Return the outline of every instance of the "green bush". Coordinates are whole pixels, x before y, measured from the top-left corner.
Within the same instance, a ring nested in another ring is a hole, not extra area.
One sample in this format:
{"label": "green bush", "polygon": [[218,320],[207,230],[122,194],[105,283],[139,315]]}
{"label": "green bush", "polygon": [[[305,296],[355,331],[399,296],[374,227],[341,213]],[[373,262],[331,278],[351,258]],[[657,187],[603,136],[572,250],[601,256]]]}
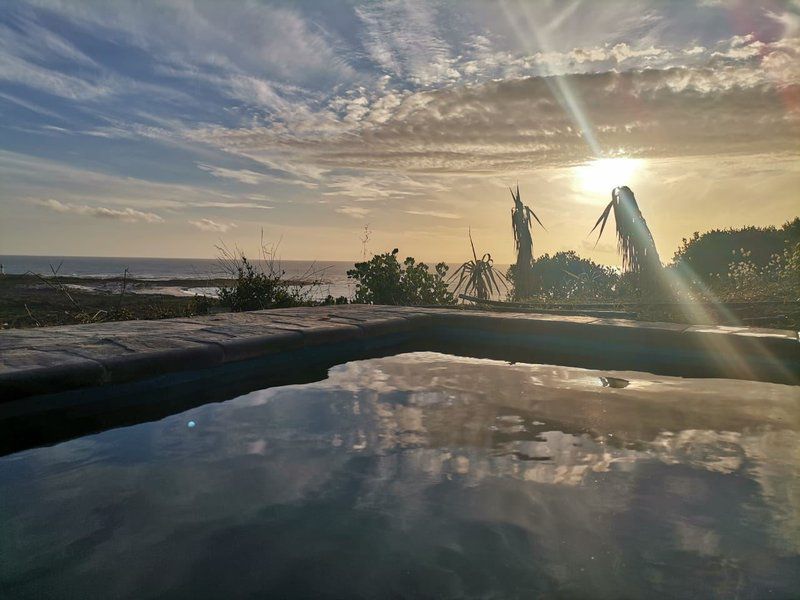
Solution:
{"label": "green bush", "polygon": [[346,296],[342,296],[334,297],[332,295],[328,294],[321,302],[322,305],[341,305],[348,304],[349,300]]}
{"label": "green bush", "polygon": [[204,295],[195,295],[189,302],[185,308],[186,316],[202,315],[206,315],[210,313],[212,308],[215,304],[215,299]]}
{"label": "green bush", "polygon": [[684,238],[681,245],[673,257],[673,264],[684,279],[692,281],[708,282],[711,276],[726,278],[729,274],[731,263],[744,262],[752,263],[756,268],[764,268],[772,261],[774,256],[790,251],[800,242],[800,218],[796,218],[780,227],[746,227],[738,229],[714,230],[701,234],[696,231],[690,239]]}
{"label": "green bush", "polygon": [[746,251],[738,254],[737,259],[730,263],[727,276],[712,279],[711,288],[721,299],[730,301],[785,300],[800,300],[800,242],[792,248],[773,255],[765,265],[757,265]]}
{"label": "green bush", "polygon": [[283,280],[284,271],[271,268],[266,271],[257,268],[250,263],[243,253],[232,266],[232,274],[236,277],[230,286],[224,286],[220,288],[219,297],[220,304],[235,312],[247,311],[298,306],[306,303],[304,298],[296,286],[291,286]]}
{"label": "green bush", "polygon": [[449,304],[455,303],[454,296],[448,289],[445,277],[449,267],[444,263],[440,263],[435,266],[435,272],[431,273],[426,263],[416,263],[414,258],[408,257],[401,265],[397,259],[398,249],[394,249],[391,253],[378,254],[368,261],[356,263],[353,268],[347,272],[348,277],[357,282],[354,300],[357,303],[401,305]]}
{"label": "green bush", "polygon": [[[533,295],[525,298],[520,297],[514,287],[509,295],[516,299],[529,299],[543,302],[552,301],[564,301],[587,302],[608,300],[615,296],[620,279],[618,272],[611,268],[581,257],[573,251],[555,253],[554,255],[545,254],[534,260],[531,270],[531,278]],[[516,265],[511,265],[506,276],[513,283],[516,276]]]}

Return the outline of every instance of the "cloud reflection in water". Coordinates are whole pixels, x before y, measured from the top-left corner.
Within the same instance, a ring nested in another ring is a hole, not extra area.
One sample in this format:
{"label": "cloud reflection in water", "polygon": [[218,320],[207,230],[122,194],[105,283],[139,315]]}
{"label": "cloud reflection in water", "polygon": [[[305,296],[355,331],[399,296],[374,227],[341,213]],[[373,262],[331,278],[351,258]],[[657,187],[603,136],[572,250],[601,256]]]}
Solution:
{"label": "cloud reflection in water", "polygon": [[[607,372],[416,353],[338,365],[323,382],[262,390],[219,404],[208,405],[156,422],[112,431],[0,459],[2,553],[14,559],[0,563],[0,584],[18,596],[61,588],[83,596],[144,597],[148,595],[258,593],[334,596],[407,594],[418,589],[435,596],[555,594],[602,597],[640,596],[650,590],[669,597],[690,592],[712,598],[774,590],[778,596],[798,589],[800,552],[800,414],[797,387],[739,381],[681,379],[630,372]],[[626,388],[602,387],[599,377],[628,380]],[[187,429],[189,419],[203,426]]]}

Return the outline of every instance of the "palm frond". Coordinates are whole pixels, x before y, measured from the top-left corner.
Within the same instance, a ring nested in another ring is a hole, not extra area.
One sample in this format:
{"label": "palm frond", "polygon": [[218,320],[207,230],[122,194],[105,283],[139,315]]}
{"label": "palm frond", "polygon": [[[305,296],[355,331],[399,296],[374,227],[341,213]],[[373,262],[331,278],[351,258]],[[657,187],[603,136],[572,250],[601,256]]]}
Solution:
{"label": "palm frond", "polygon": [[597,229],[598,225],[602,224],[595,246],[596,247],[601,237],[614,204],[614,200],[612,197],[612,201],[608,204],[599,218],[592,229],[589,233],[590,236],[596,228]]}
{"label": "palm frond", "polygon": [[534,216],[533,217],[546,232],[546,228],[536,214],[529,207],[525,206],[526,211],[528,218],[528,220],[530,220],[530,216]]}
{"label": "palm frond", "polygon": [[469,238],[473,255],[476,264],[478,260],[476,252],[473,241],[471,235],[471,228],[469,228],[468,231]]}
{"label": "palm frond", "polygon": [[601,226],[596,245],[599,241],[613,208],[616,229],[618,251],[622,258],[623,271],[640,272],[644,269],[652,269],[660,266],[660,262],[652,235],[643,216],[633,193],[626,185],[613,189],[612,194],[612,200],[606,207],[590,232],[590,236],[597,227]]}
{"label": "palm frond", "polygon": [[[489,299],[495,291],[499,296],[500,290],[495,275],[491,253],[484,253],[481,258],[478,258],[470,228],[469,233],[470,244],[474,259],[465,262],[457,268],[447,282],[451,283],[457,280],[454,287],[455,292],[463,289],[466,294],[471,294],[482,299]],[[497,273],[501,278],[503,274]]]}

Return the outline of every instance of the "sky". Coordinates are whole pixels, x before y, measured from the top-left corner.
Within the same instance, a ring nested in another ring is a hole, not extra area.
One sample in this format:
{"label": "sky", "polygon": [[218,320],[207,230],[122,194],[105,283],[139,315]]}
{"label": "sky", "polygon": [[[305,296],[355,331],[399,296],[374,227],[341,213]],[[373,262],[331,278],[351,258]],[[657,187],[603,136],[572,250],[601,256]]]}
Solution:
{"label": "sky", "polygon": [[547,229],[535,230],[535,254],[571,249],[605,264],[619,265],[613,236],[607,233],[597,246],[588,233],[617,184],[631,186],[652,231],[663,261],[668,263],[681,240],[696,231],[747,225],[779,225],[800,213],[800,0],[565,1],[235,1],[0,0],[0,255],[214,257],[221,242],[255,255],[261,239],[278,243],[283,259],[350,260],[394,248],[427,261],[462,261],[470,257],[469,230],[480,253],[490,252],[498,263],[514,261],[509,187],[519,184],[523,201],[533,208]]}

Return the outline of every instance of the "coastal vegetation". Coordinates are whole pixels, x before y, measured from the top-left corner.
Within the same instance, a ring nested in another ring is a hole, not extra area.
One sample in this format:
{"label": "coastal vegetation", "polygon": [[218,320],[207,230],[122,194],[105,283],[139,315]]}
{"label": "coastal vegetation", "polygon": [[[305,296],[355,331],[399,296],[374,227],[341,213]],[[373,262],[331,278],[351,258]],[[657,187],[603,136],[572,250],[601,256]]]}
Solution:
{"label": "coastal vegetation", "polygon": [[418,262],[412,257],[407,257],[401,264],[397,258],[399,250],[395,248],[390,252],[374,255],[370,260],[356,263],[353,268],[347,272],[348,277],[356,281],[356,287],[353,301],[357,303],[405,305],[447,305],[455,303],[455,299],[448,287],[446,277],[449,267],[443,262],[436,264],[432,273],[426,263]]}
{"label": "coastal vegetation", "polygon": [[[469,231],[471,258],[458,266],[448,278],[448,265],[440,262],[432,268],[410,256],[400,263],[398,248],[356,263],[346,274],[356,284],[353,298],[321,298],[320,288],[325,272],[313,269],[289,280],[277,259],[277,246],[262,245],[260,256],[252,262],[239,250],[218,247],[223,276],[204,279],[180,279],[155,282],[134,279],[127,273],[109,279],[62,277],[57,267],[49,274],[0,275],[0,322],[3,328],[192,316],[224,311],[243,311],[347,302],[404,305],[455,305],[458,293],[483,300],[508,298],[534,307],[571,309],[589,305],[635,311],[640,319],[701,323],[740,323],[771,327],[800,328],[800,217],[778,227],[749,227],[696,233],[679,246],[670,264],[662,266],[652,235],[632,191],[626,187],[615,188],[612,197],[590,232],[598,231],[599,241],[613,213],[622,268],[601,265],[570,250],[534,257],[532,223],[543,224],[533,211],[522,203],[518,187],[512,191],[512,232],[517,258],[504,275],[496,267],[489,251],[479,256]],[[161,291],[176,286],[218,289],[215,295],[179,296]]]}
{"label": "coastal vegetation", "polygon": [[527,296],[532,293],[535,285],[532,271],[534,256],[533,252],[532,217],[544,229],[543,224],[531,209],[521,201],[519,186],[517,184],[516,191],[510,189],[514,205],[511,211],[511,221],[514,240],[517,257],[515,265],[515,273],[516,277],[515,288],[519,296]]}
{"label": "coastal vegetation", "polygon": [[534,299],[543,302],[559,300],[580,302],[601,301],[611,298],[619,285],[621,277],[618,271],[612,268],[581,257],[575,251],[562,251],[553,255],[545,254],[535,259],[531,267],[530,277],[533,283],[529,293],[524,297],[520,295],[515,284],[517,277],[517,265],[511,265],[507,273],[507,278],[512,284],[510,296],[515,299],[526,300]]}
{"label": "coastal vegetation", "polygon": [[623,272],[656,274],[662,266],[658,255],[653,237],[632,191],[626,186],[616,187],[612,192],[612,198],[598,219],[590,233],[594,232],[599,225],[598,243],[601,237],[612,211],[614,215],[618,251],[621,256]]}
{"label": "coastal vegetation", "polygon": [[477,255],[470,230],[469,237],[473,258],[465,262],[457,268],[449,280],[450,284],[455,282],[454,293],[462,292],[467,295],[471,295],[482,300],[488,300],[494,295],[500,295],[501,291],[497,281],[499,281],[507,291],[508,285],[505,275],[493,268],[494,262],[490,254],[485,252],[479,260]]}
{"label": "coastal vegetation", "polygon": [[689,238],[684,238],[681,245],[675,253],[672,263],[687,276],[704,278],[725,277],[729,274],[731,263],[745,261],[760,269],[766,267],[776,256],[797,253],[800,242],[800,216],[779,227],[758,227],[750,226],[737,229],[716,229],[703,233],[696,232]]}
{"label": "coastal vegetation", "polygon": [[228,282],[219,288],[218,296],[219,304],[232,312],[238,312],[297,306],[310,302],[311,291],[286,279],[285,273],[276,257],[280,242],[271,245],[264,242],[262,230],[259,258],[256,262],[249,260],[244,252],[238,247],[232,249],[223,244],[217,246],[219,266],[227,276]]}
{"label": "coastal vegetation", "polygon": [[237,264],[233,267],[235,276],[229,285],[224,285],[219,288],[219,303],[233,312],[237,312],[296,306],[302,304],[307,295],[297,286],[291,286],[287,284],[283,277],[285,273],[281,271],[259,269],[249,261],[243,253],[237,259]]}
{"label": "coastal vegetation", "polygon": [[217,305],[234,312],[239,312],[289,307],[347,303],[348,299],[343,297],[337,298],[329,296],[322,301],[316,300],[318,288],[323,284],[324,269],[318,269],[313,265],[295,279],[288,279],[277,257],[279,244],[268,244],[264,242],[262,233],[259,259],[255,262],[249,260],[244,252],[239,248],[231,249],[224,245],[217,246],[219,265],[227,276],[226,283],[219,287]]}
{"label": "coastal vegetation", "polygon": [[152,286],[152,282],[128,278],[123,292],[122,277],[102,279],[87,277],[65,277],[57,275],[5,274],[0,277],[0,324],[1,328],[34,327],[139,319],[144,320],[182,317],[206,314],[216,309],[216,300],[201,295],[193,296],[179,296],[160,291],[165,288],[178,287],[212,286],[222,284],[221,280],[172,279],[159,282],[159,287]]}

